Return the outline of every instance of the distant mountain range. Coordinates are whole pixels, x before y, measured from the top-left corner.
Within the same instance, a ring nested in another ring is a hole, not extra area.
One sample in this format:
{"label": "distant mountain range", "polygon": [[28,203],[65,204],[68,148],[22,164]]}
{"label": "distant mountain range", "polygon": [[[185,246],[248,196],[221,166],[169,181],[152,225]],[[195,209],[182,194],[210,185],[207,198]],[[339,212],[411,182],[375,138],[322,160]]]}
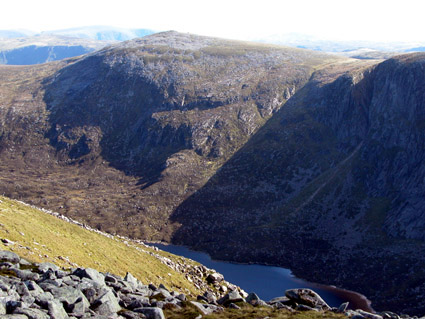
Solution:
{"label": "distant mountain range", "polygon": [[[37,64],[76,56],[97,50],[112,43],[130,40],[152,34],[156,32],[150,29],[130,29],[107,26],[92,26],[46,31],[39,33],[27,30],[0,30],[0,64]],[[425,51],[425,42],[393,42],[389,43],[365,41],[338,41],[322,39],[317,37],[296,33],[278,34],[250,39],[251,41],[282,45],[336,54],[358,59],[386,59],[401,53]]]}
{"label": "distant mountain range", "polygon": [[95,51],[104,47],[111,42],[100,41],[89,39],[74,38],[55,35],[44,34],[46,35],[31,36],[18,38],[8,38],[0,41],[0,64],[19,65],[25,65],[38,64],[72,57]]}
{"label": "distant mountain range", "polygon": [[331,52],[344,52],[353,51],[361,49],[368,49],[377,51],[394,52],[400,52],[423,51],[425,46],[425,42],[421,41],[411,42],[381,42],[361,40],[347,40],[343,41],[333,40],[297,33],[291,33],[287,34],[276,34],[274,35],[251,39],[251,40],[260,42],[271,43],[295,47],[318,51]]}
{"label": "distant mountain range", "polygon": [[39,33],[27,30],[0,30],[0,39],[5,38],[9,39],[16,38],[36,36],[53,35],[84,39],[88,39],[104,41],[125,41],[155,33],[155,31],[148,29],[129,29],[104,26],[91,26],[87,27],[81,27],[66,29],[46,31]]}
{"label": "distant mountain range", "polygon": [[135,38],[142,37],[155,33],[155,31],[148,29],[129,29],[119,28],[104,26],[93,26],[91,27],[83,27],[67,29],[42,32],[42,34],[48,34],[65,36],[78,38],[85,39],[89,39],[105,41],[123,41],[130,40]]}
{"label": "distant mountain range", "polygon": [[130,29],[96,26],[60,30],[48,31],[37,34],[35,32],[24,30],[0,30],[0,64],[17,65],[26,65],[37,64],[69,58],[98,50],[110,44],[148,35],[154,33],[154,31],[145,29]]}

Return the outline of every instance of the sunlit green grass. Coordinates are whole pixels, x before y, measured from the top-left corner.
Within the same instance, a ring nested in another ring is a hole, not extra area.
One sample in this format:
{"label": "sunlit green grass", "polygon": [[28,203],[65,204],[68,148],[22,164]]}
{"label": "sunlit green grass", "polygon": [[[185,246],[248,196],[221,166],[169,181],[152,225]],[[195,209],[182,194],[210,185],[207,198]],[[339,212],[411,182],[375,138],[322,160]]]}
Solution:
{"label": "sunlit green grass", "polygon": [[172,289],[194,294],[198,293],[197,289],[188,281],[184,278],[183,274],[174,271],[149,254],[149,252],[160,253],[177,261],[177,257],[167,253],[157,252],[152,249],[116,237],[110,238],[67,222],[34,208],[0,196],[0,238],[16,242],[11,245],[0,244],[0,249],[13,251],[32,262],[40,262],[49,261],[65,268],[69,268],[76,265],[84,267],[89,267],[123,276],[128,271],[144,283],[163,284]]}

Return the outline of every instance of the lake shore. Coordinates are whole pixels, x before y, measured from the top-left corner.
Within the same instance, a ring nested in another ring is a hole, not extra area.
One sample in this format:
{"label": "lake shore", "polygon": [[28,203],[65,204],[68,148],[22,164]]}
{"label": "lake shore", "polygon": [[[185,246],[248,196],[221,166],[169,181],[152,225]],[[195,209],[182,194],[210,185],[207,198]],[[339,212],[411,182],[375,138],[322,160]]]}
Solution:
{"label": "lake shore", "polygon": [[[287,282],[285,287],[275,287],[275,294],[270,299],[284,294],[285,289],[298,288],[307,288],[315,290],[332,306],[338,307],[340,303],[348,301],[350,309],[361,309],[365,311],[372,312],[371,301],[361,294],[356,292],[336,287],[309,282],[293,276],[289,269],[271,265],[248,263],[238,263],[226,261],[214,260],[205,252],[195,251],[185,246],[178,246],[161,242],[146,242],[146,244],[154,246],[171,253],[183,256],[194,260],[206,265],[208,267],[213,268],[224,275],[226,280],[240,286],[244,289],[245,284],[241,280],[241,273],[247,272],[246,277],[252,279],[253,276],[267,276],[268,271],[274,273],[279,272],[278,277],[272,277],[270,284],[275,285],[277,281]],[[238,270],[236,275],[234,270],[226,273],[224,268],[233,267],[246,267]],[[253,289],[261,298],[261,290],[264,290],[264,287],[255,287],[251,286],[250,289]],[[258,284],[264,286],[265,281],[271,278],[264,278],[264,282],[261,279]],[[258,267],[254,273],[248,267]]]}

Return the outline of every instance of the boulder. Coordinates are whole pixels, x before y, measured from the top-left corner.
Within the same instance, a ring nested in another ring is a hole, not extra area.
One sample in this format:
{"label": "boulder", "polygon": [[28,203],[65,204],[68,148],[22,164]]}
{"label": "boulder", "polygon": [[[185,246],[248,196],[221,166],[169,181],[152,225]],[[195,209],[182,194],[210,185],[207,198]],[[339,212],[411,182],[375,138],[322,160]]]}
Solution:
{"label": "boulder", "polygon": [[49,319],[49,315],[45,312],[41,310],[37,309],[29,308],[23,308],[17,307],[13,312],[13,314],[19,314],[27,316],[30,319]]}
{"label": "boulder", "polygon": [[58,269],[60,270],[56,270],[55,272],[56,278],[61,279],[68,276],[69,274],[69,273],[65,271]]}
{"label": "boulder", "polygon": [[80,280],[77,276],[78,280],[78,281],[73,279],[72,277],[76,277],[74,276],[65,276],[61,278],[63,284],[68,286],[72,286],[74,287],[78,285],[80,281]]}
{"label": "boulder", "polygon": [[134,312],[141,313],[148,319],[165,319],[162,309],[155,307],[146,307],[144,308],[140,308],[134,309]]}
{"label": "boulder", "polygon": [[30,295],[29,289],[28,288],[25,284],[24,282],[20,282],[18,283],[17,283],[13,286],[16,290],[19,295],[21,296]]}
{"label": "boulder", "polygon": [[47,262],[43,262],[45,263],[41,263],[38,265],[38,269],[40,273],[44,273],[48,271],[49,270],[53,271],[53,272],[60,269],[57,265]]}
{"label": "boulder", "polygon": [[211,273],[213,274],[209,274],[206,279],[208,283],[213,284],[219,283],[224,280],[224,276],[218,273]]}
{"label": "boulder", "polygon": [[92,280],[98,284],[102,286],[106,285],[105,284],[105,276],[97,271],[97,270],[90,268],[77,268],[73,273],[73,275],[75,275],[79,277],[80,278],[87,278]]}
{"label": "boulder", "polygon": [[216,299],[214,294],[213,293],[209,291],[205,291],[203,295],[202,296],[206,302],[215,305],[213,304],[217,304],[217,299]]}
{"label": "boulder", "polygon": [[57,300],[52,300],[47,302],[48,309],[48,313],[51,319],[65,319],[69,318],[62,304],[62,303]]}
{"label": "boulder", "polygon": [[6,303],[6,313],[12,313],[16,310],[14,309],[21,308],[23,306],[22,302],[17,300],[7,300]]}
{"label": "boulder", "polygon": [[108,290],[92,304],[92,309],[97,313],[101,315],[109,315],[117,312],[122,309],[121,308],[119,304],[118,300],[114,294],[111,290]]}
{"label": "boulder", "polygon": [[[71,287],[63,286],[65,287],[57,287],[51,290],[52,295],[57,299],[67,305],[70,305],[83,300],[87,300],[81,291],[75,288]],[[88,306],[88,301],[86,303]]]}
{"label": "boulder", "polygon": [[13,264],[18,264],[20,261],[20,257],[15,253],[8,251],[0,251],[0,262],[9,262]]}
{"label": "boulder", "polygon": [[323,310],[330,310],[331,308],[327,304],[317,293],[310,289],[290,289],[285,292],[285,296],[292,300],[293,301],[299,304],[305,305],[312,308],[319,308]]}
{"label": "boulder", "polygon": [[318,309],[317,308],[313,308],[309,306],[302,304],[300,304],[296,306],[296,310],[301,311],[318,311]]}
{"label": "boulder", "polygon": [[237,290],[232,290],[234,291],[231,291],[227,294],[218,300],[218,304],[222,305],[227,306],[231,303],[241,302],[245,302],[244,298],[241,296]]}
{"label": "boulder", "polygon": [[341,304],[336,311],[338,313],[345,313],[346,309],[347,310],[349,303],[350,302],[345,302]]}
{"label": "boulder", "polygon": [[230,303],[228,306],[228,308],[233,309],[242,309],[240,307],[233,303]]}
{"label": "boulder", "polygon": [[[400,319],[400,316],[395,313],[388,311],[384,311],[380,313],[379,314],[385,319]],[[425,317],[420,318],[423,319],[425,319]]]}
{"label": "boulder", "polygon": [[26,285],[28,289],[30,294],[34,297],[35,297],[45,292],[43,290],[35,281],[25,281],[25,285]]}
{"label": "boulder", "polygon": [[35,300],[36,304],[37,304],[42,307],[46,309],[48,308],[48,302],[54,299],[53,295],[49,292],[44,292],[40,294],[36,296],[35,295]]}
{"label": "boulder", "polygon": [[15,268],[10,268],[10,270],[14,272],[18,278],[19,278],[22,280],[29,280],[36,281],[40,279],[40,278],[39,274],[31,272],[30,270],[22,270]]}
{"label": "boulder", "polygon": [[121,316],[127,319],[142,319],[147,317],[145,315],[141,313],[137,313],[132,311],[125,310],[120,312],[120,316]]}
{"label": "boulder", "polygon": [[5,291],[7,292],[10,288],[10,284],[4,280],[0,277],[0,290]]}
{"label": "boulder", "polygon": [[371,313],[358,309],[356,309],[357,314],[358,313],[362,316],[369,319],[382,319],[384,318],[380,315]]}
{"label": "boulder", "polygon": [[163,289],[169,292],[170,292],[169,289],[167,289],[162,283],[159,285],[159,289]]}
{"label": "boulder", "polygon": [[224,309],[221,307],[213,305],[200,303],[199,302],[191,301],[189,302],[196,307],[201,313],[201,314],[206,315],[212,314],[214,312],[222,312]]}
{"label": "boulder", "polygon": [[138,288],[139,282],[131,273],[127,272],[124,278],[124,281],[130,284],[130,286],[134,289]]}
{"label": "boulder", "polygon": [[6,313],[6,303],[1,300],[4,298],[0,298],[0,315],[5,315]]}
{"label": "boulder", "polygon": [[115,278],[117,277],[111,274],[107,273],[106,275],[105,273],[105,282],[108,283],[117,283],[119,279],[120,278]]}
{"label": "boulder", "polygon": [[35,301],[35,298],[30,295],[24,295],[26,296],[22,296],[21,299],[22,302],[24,307],[31,307]]}
{"label": "boulder", "polygon": [[293,303],[288,297],[284,296],[279,296],[281,297],[276,297],[272,299],[268,302],[268,304],[272,305],[279,302],[283,304],[291,304]]}
{"label": "boulder", "polygon": [[277,309],[285,309],[290,311],[292,312],[296,311],[293,308],[280,302],[276,302],[271,306]]}
{"label": "boulder", "polygon": [[163,300],[161,299],[166,299],[172,297],[168,290],[161,288],[159,288],[159,289],[153,292],[152,297],[156,299]]}
{"label": "boulder", "polygon": [[22,266],[32,266],[33,264],[27,260],[23,258],[20,258],[19,265]]}
{"label": "boulder", "polygon": [[127,308],[131,310],[134,309],[144,307],[149,307],[150,305],[150,303],[149,298],[142,296],[131,294],[129,294],[125,297],[129,298],[126,300],[129,302]]}

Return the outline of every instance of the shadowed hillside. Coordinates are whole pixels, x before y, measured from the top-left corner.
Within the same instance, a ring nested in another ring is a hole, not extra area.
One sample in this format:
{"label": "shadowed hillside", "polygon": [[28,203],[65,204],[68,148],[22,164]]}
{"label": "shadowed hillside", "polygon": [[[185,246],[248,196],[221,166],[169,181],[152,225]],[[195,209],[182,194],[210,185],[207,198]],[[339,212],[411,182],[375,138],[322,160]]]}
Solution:
{"label": "shadowed hillside", "polygon": [[79,58],[37,66],[0,67],[0,193],[58,211],[103,230],[139,238],[171,241],[188,244],[229,260],[265,262],[288,266],[304,278],[361,290],[380,307],[417,313],[423,312],[424,279],[421,249],[423,242],[424,136],[424,54],[403,55],[383,62],[346,59],[303,50],[166,32],[118,44]]}

